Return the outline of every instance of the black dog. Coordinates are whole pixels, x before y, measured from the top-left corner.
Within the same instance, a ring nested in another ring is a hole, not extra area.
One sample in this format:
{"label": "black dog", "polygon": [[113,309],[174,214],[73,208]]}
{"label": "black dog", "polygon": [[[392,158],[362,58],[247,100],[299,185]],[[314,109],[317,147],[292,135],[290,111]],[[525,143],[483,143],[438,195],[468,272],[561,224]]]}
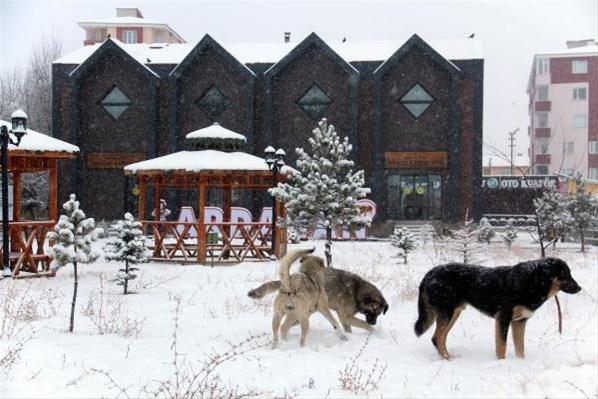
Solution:
{"label": "black dog", "polygon": [[505,359],[506,343],[509,326],[511,327],[517,357],[524,358],[524,335],[526,322],[546,300],[561,291],[572,294],[577,293],[582,289],[572,277],[568,265],[562,260],[555,258],[546,258],[533,261],[523,262],[511,267],[505,266],[492,268],[454,263],[435,267],[426,274],[420,284],[418,303],[419,316],[414,328],[417,336],[423,334],[436,320],[436,329],[431,341],[445,360],[450,358],[446,345],[446,336],[467,304],[496,320],[495,342],[497,359]]}

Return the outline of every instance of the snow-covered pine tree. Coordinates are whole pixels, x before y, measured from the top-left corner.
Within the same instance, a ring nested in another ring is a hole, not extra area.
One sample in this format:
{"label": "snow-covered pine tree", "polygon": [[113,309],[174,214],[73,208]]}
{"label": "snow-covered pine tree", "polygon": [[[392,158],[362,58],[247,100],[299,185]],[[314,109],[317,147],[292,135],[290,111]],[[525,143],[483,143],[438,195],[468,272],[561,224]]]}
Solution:
{"label": "snow-covered pine tree", "polygon": [[349,158],[352,147],[347,138],[341,139],[337,134],[333,125],[329,125],[325,117],[312,132],[314,136],[309,138],[311,149],[310,153],[301,148],[296,149],[297,156],[296,169],[290,173],[287,183],[279,183],[277,188],[270,189],[270,194],[285,204],[288,215],[288,224],[300,228],[316,228],[319,222],[323,222],[327,232],[326,255],[328,266],[332,260],[331,247],[332,231],[338,228],[356,228],[370,225],[371,219],[361,214],[357,202],[371,191],[364,187],[365,181],[363,170],[353,172],[354,162]]}
{"label": "snow-covered pine tree", "polygon": [[506,224],[504,233],[503,233],[502,237],[509,250],[511,249],[511,246],[518,236],[518,231],[514,224],[514,218],[513,220],[512,218],[507,220],[507,224]]}
{"label": "snow-covered pine tree", "polygon": [[51,268],[55,271],[64,266],[71,264],[74,266],[74,287],[70,317],[69,332],[73,332],[74,326],[74,318],[78,284],[78,280],[77,267],[79,263],[89,263],[93,262],[98,258],[98,254],[92,250],[91,244],[97,237],[101,233],[101,229],[95,229],[95,222],[93,218],[86,218],[85,214],[80,208],[75,194],[71,194],[69,200],[63,204],[64,214],[60,216],[58,223],[54,226],[54,231],[48,234],[48,239],[56,243],[48,249],[48,254],[52,259]]}
{"label": "snow-covered pine tree", "polygon": [[581,251],[585,253],[585,239],[588,230],[598,225],[598,195],[592,195],[586,191],[586,186],[581,174],[578,174],[575,179],[576,187],[576,192],[568,197],[567,207],[572,219],[572,232],[581,239]]}
{"label": "snow-covered pine tree", "polygon": [[417,245],[417,240],[415,236],[405,227],[401,227],[394,232],[390,237],[391,241],[391,245],[400,249],[402,253],[398,254],[403,257],[405,265],[407,262],[408,253],[415,249]]}
{"label": "snow-covered pine tree", "polygon": [[572,223],[572,219],[567,206],[566,198],[553,187],[543,193],[541,197],[533,199],[534,207],[535,231],[536,235],[531,237],[540,245],[541,253],[541,258],[545,257],[546,248],[564,236],[569,230]]}
{"label": "snow-covered pine tree", "polygon": [[490,240],[494,237],[496,233],[495,233],[494,229],[487,218],[481,218],[480,221],[478,231],[478,240],[481,242],[485,242],[489,245],[490,244]]}
{"label": "snow-covered pine tree", "polygon": [[459,256],[459,260],[466,264],[480,263],[480,254],[485,251],[478,239],[479,234],[479,230],[473,220],[466,220],[464,224],[459,228],[451,231],[448,240],[449,248]]}
{"label": "snow-covered pine tree", "polygon": [[128,295],[128,281],[137,278],[134,272],[140,270],[135,267],[129,267],[129,264],[136,264],[148,262],[148,252],[146,246],[146,240],[141,229],[142,225],[140,221],[135,221],[133,215],[127,212],[124,216],[124,220],[120,220],[111,227],[117,232],[117,236],[111,238],[105,245],[103,249],[105,253],[104,258],[109,261],[125,261],[125,269],[120,269],[117,277],[113,280],[119,285],[123,285],[124,295]]}

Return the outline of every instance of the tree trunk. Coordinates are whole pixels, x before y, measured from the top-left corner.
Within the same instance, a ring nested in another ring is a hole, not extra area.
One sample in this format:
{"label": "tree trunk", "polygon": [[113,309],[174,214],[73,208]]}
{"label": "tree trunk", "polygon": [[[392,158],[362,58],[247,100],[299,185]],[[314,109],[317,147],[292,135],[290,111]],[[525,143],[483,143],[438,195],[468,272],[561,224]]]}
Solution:
{"label": "tree trunk", "polygon": [[129,269],[128,260],[125,260],[125,272],[124,289],[124,295],[127,295],[128,293],[128,283]]}
{"label": "tree trunk", "polygon": [[325,253],[327,264],[330,267],[332,263],[332,256],[331,252],[332,240],[332,228],[329,224],[326,228],[326,240]]}
{"label": "tree trunk", "polygon": [[[70,319],[69,332],[73,332],[74,328],[74,318],[76,306],[76,302],[78,286],[77,261],[73,262],[74,268],[74,288],[71,309]],[[76,252],[76,247],[75,249],[75,254]]]}
{"label": "tree trunk", "polygon": [[583,228],[580,233],[581,241],[581,252],[585,252],[585,236]]}

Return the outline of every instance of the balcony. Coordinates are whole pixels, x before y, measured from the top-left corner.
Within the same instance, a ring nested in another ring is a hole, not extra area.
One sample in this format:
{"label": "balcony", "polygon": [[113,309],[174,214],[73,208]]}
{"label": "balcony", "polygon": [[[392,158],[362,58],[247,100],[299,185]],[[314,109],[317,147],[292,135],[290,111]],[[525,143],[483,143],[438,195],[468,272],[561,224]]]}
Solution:
{"label": "balcony", "polygon": [[535,111],[550,111],[551,109],[551,101],[536,101],[535,104],[534,109],[535,107]]}
{"label": "balcony", "polygon": [[535,157],[535,164],[550,164],[551,160],[551,155],[549,154],[536,154]]}
{"label": "balcony", "polygon": [[535,137],[538,138],[549,138],[551,135],[551,128],[545,127],[547,128],[535,128]]}

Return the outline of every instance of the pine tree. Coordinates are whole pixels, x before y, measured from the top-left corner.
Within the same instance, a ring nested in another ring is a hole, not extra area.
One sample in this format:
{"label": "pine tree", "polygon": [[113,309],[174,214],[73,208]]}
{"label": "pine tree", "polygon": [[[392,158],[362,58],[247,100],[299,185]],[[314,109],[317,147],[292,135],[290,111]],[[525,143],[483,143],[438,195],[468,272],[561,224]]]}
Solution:
{"label": "pine tree", "polygon": [[451,250],[456,253],[461,261],[466,264],[480,263],[480,255],[484,250],[478,239],[479,234],[479,230],[476,225],[472,220],[466,220],[462,227],[451,231],[448,239],[448,243]]}
{"label": "pine tree", "polygon": [[371,223],[371,218],[360,215],[360,207],[356,204],[358,200],[365,197],[370,190],[364,187],[365,181],[363,170],[353,172],[354,162],[349,158],[352,147],[347,138],[341,139],[337,134],[333,125],[328,125],[327,120],[323,118],[313,132],[313,137],[309,138],[311,153],[306,152],[303,148],[296,148],[297,157],[296,170],[291,171],[286,184],[279,183],[278,187],[271,189],[270,193],[285,204],[288,214],[288,221],[290,225],[300,228],[316,228],[321,220],[327,232],[326,256],[329,266],[332,259],[331,248],[332,230],[339,228],[357,228]]}
{"label": "pine tree", "polygon": [[518,236],[518,231],[516,227],[514,225],[514,219],[508,219],[507,224],[505,227],[505,231],[502,237],[508,248],[510,250],[513,243],[517,238]]}
{"label": "pine tree", "polygon": [[566,198],[553,187],[549,190],[545,191],[542,196],[533,200],[534,206],[534,216],[536,235],[531,237],[540,245],[541,253],[541,258],[545,257],[546,248],[552,244],[556,244],[556,241],[561,238],[569,231],[573,220],[567,208]]}
{"label": "pine tree", "polygon": [[496,233],[495,233],[494,229],[490,223],[487,218],[482,218],[480,221],[479,225],[478,234],[478,240],[481,242],[485,242],[489,245],[490,244],[490,240],[494,237]]}
{"label": "pine tree", "polygon": [[581,251],[585,253],[585,238],[588,230],[598,225],[598,196],[590,194],[586,190],[586,186],[581,174],[578,174],[575,179],[576,187],[575,193],[568,198],[567,207],[572,219],[572,232],[581,239]]}
{"label": "pine tree", "polygon": [[408,253],[415,249],[417,245],[417,239],[407,228],[403,227],[396,230],[393,235],[390,236],[391,241],[391,245],[400,249],[402,253],[398,254],[403,257],[405,265],[407,263],[407,259]]}
{"label": "pine tree", "polygon": [[54,231],[48,234],[48,239],[56,243],[49,249],[48,254],[52,259],[51,267],[55,271],[64,266],[71,264],[74,266],[74,288],[71,309],[69,332],[73,332],[74,326],[74,318],[78,284],[78,279],[77,268],[79,263],[92,263],[98,258],[98,254],[92,250],[91,244],[101,232],[101,229],[95,229],[95,222],[93,218],[86,218],[85,214],[79,207],[79,201],[76,201],[76,194],[71,194],[69,200],[62,205],[66,213],[60,216],[58,223],[54,226]]}
{"label": "pine tree", "polygon": [[129,264],[135,264],[144,263],[149,261],[146,245],[146,240],[141,229],[142,225],[140,221],[135,221],[133,216],[127,212],[124,216],[124,220],[121,220],[112,226],[118,235],[110,239],[104,246],[105,259],[109,261],[125,261],[125,269],[119,269],[119,273],[114,280],[118,285],[123,285],[124,295],[128,295],[128,281],[137,278],[134,272],[140,270],[135,267],[129,267]]}

